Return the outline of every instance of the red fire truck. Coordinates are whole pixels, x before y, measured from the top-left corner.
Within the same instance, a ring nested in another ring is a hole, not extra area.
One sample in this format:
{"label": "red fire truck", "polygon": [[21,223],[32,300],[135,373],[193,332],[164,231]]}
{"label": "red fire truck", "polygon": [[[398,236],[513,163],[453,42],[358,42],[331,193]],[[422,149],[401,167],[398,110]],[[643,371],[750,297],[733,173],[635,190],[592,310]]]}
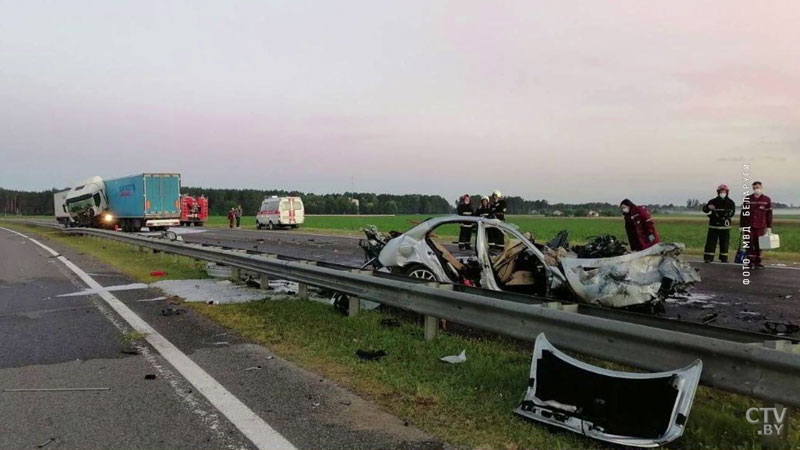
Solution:
{"label": "red fire truck", "polygon": [[181,214],[180,222],[181,226],[203,226],[208,220],[208,199],[202,195],[199,197],[193,197],[188,195],[182,194],[180,198]]}

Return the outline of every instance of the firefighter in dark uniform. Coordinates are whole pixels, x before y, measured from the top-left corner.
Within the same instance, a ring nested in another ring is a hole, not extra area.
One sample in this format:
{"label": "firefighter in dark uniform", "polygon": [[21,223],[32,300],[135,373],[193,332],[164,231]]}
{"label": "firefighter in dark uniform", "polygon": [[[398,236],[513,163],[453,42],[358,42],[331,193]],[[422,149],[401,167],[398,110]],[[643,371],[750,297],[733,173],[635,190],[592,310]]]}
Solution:
{"label": "firefighter in dark uniform", "polygon": [[481,198],[481,202],[477,209],[475,213],[476,216],[486,218],[492,218],[492,209],[489,198],[490,197],[484,196]]}
{"label": "firefighter in dark uniform", "polygon": [[717,189],[717,196],[706,203],[701,210],[709,216],[708,232],[704,252],[704,260],[707,264],[713,262],[717,243],[719,241],[719,260],[724,263],[728,261],[728,254],[730,238],[731,219],[735,213],[735,202],[728,197],[729,191],[729,187],[725,184],[721,184]]}
{"label": "firefighter in dark uniform", "polygon": [[[470,223],[460,223],[459,246],[459,250],[471,250],[471,244],[472,230],[474,225]],[[469,194],[464,194],[461,198],[461,200],[457,207],[457,214],[461,216],[471,216],[475,215],[471,203],[471,199]]]}
{"label": "firefighter in dark uniform", "polygon": [[[505,214],[507,209],[506,202],[503,198],[502,194],[499,190],[495,190],[490,197],[491,211],[491,217],[505,222]],[[490,228],[487,233],[487,237],[491,246],[496,249],[502,249],[504,246],[504,236],[501,230],[494,228]]]}

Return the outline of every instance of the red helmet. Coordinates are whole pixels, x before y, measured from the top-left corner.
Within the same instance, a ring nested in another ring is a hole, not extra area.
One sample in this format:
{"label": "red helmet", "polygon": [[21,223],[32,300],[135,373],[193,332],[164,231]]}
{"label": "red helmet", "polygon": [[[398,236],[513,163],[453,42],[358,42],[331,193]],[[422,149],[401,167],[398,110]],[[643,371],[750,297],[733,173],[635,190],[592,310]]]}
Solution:
{"label": "red helmet", "polygon": [[470,195],[469,194],[465,194],[461,196],[461,200],[464,201],[462,200],[470,199]]}
{"label": "red helmet", "polygon": [[717,192],[723,191],[729,192],[729,188],[728,185],[724,184],[722,184],[717,187]]}

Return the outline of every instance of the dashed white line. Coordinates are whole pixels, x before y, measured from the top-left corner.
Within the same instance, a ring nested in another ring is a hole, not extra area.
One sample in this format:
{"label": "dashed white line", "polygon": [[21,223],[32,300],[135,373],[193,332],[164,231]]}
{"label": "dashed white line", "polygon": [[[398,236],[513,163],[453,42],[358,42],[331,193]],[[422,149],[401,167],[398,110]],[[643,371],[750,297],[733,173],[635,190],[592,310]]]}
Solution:
{"label": "dashed white line", "polygon": [[10,229],[0,227],[2,229],[25,238],[42,248],[60,261],[81,279],[135,330],[145,336],[148,343],[152,346],[190,383],[238,429],[260,449],[295,449],[293,445],[212,377],[117,298],[80,268],[51,248],[28,236]]}

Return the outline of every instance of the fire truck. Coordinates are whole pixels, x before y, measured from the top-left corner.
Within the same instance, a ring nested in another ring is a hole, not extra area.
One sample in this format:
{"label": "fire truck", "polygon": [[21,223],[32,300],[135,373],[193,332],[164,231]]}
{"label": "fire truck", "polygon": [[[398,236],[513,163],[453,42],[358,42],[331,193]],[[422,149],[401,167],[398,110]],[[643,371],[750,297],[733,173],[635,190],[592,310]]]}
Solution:
{"label": "fire truck", "polygon": [[203,226],[208,220],[208,199],[202,195],[198,197],[194,197],[184,194],[180,195],[180,207],[181,211],[180,224],[182,226]]}

